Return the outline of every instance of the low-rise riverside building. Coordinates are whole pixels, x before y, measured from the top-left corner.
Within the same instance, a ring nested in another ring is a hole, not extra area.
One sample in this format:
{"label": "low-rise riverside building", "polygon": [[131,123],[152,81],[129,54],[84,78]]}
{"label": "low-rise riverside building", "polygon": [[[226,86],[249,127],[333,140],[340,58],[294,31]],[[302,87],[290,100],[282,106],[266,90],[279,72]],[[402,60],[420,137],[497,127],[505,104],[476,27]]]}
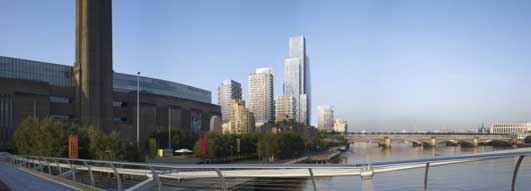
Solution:
{"label": "low-rise riverside building", "polygon": [[[210,127],[221,125],[217,121],[221,116],[220,107],[211,103],[211,92],[206,90],[174,82],[152,78],[113,72],[112,79],[112,107],[112,120],[110,126],[98,127],[107,130],[117,130],[124,139],[132,141],[136,140],[137,108],[139,102],[139,111],[140,140],[145,141],[151,133],[157,130],[178,129],[189,129],[197,131],[208,131],[212,129],[221,129],[221,127]],[[5,145],[20,122],[29,116],[39,118],[51,118],[62,121],[68,124],[80,122],[81,114],[79,106],[76,104],[80,98],[76,91],[75,84],[80,82],[74,79],[74,68],[70,66],[0,56],[0,146]],[[137,87],[140,91],[137,98]]]}

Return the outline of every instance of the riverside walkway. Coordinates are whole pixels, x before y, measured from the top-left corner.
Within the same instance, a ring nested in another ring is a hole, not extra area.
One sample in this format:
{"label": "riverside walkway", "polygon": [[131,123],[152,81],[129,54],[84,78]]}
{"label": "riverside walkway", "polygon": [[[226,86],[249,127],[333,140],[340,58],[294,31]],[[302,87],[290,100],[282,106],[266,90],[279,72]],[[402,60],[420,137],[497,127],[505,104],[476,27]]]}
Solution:
{"label": "riverside walkway", "polygon": [[[20,170],[10,165],[0,163],[0,181],[4,183],[8,188],[8,190],[15,191],[38,190],[68,191],[72,191],[76,189],[74,189],[61,185],[39,177]],[[5,188],[0,187],[1,189]]]}

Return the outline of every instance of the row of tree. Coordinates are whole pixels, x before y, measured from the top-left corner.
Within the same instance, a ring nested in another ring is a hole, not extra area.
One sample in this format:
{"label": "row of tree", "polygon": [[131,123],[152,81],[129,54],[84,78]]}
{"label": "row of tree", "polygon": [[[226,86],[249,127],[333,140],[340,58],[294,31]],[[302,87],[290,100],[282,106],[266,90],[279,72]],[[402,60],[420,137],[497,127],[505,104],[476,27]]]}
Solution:
{"label": "row of tree", "polygon": [[[220,160],[224,159],[231,158],[235,155],[253,156],[265,161],[273,161],[277,159],[282,159],[295,157],[300,155],[305,152],[317,151],[328,148],[330,145],[338,143],[327,139],[327,134],[320,132],[316,132],[308,136],[301,135],[292,131],[285,131],[274,134],[272,133],[253,133],[237,135],[229,135],[216,132],[210,132],[203,134],[201,138],[196,141],[194,148],[194,152],[196,156],[203,158]],[[203,139],[206,139],[206,152],[202,152],[205,148],[205,144]]]}
{"label": "row of tree", "polygon": [[11,141],[18,154],[29,155],[55,157],[63,157],[67,156],[68,148],[68,135],[78,135],[78,152],[80,158],[88,158],[102,160],[116,160],[137,159],[136,149],[129,149],[132,145],[120,140],[118,133],[112,132],[109,134],[102,131],[98,128],[77,126],[68,126],[61,122],[51,119],[46,118],[41,120],[29,117],[22,121],[15,131]]}
{"label": "row of tree", "polygon": [[[59,157],[66,157],[68,150],[68,135],[78,135],[78,152],[80,158],[103,160],[143,161],[146,157],[151,158],[155,157],[157,148],[168,148],[168,132],[162,130],[153,132],[146,143],[146,152],[138,152],[134,143],[122,140],[117,132],[107,133],[96,127],[74,125],[70,126],[58,121],[48,118],[40,120],[28,116],[15,131],[11,141],[18,154],[29,155]],[[218,132],[206,132],[201,134],[191,130],[175,129],[171,130],[170,147],[176,149],[186,148],[193,149],[195,154],[202,158],[220,160],[231,159],[235,156],[243,156],[249,158],[258,158],[268,162],[280,158],[289,158],[298,156],[304,152],[318,151],[326,148],[341,141],[343,139],[330,138],[328,134],[308,128],[290,128],[293,130],[286,130],[276,133],[254,133],[238,135],[225,135]],[[204,143],[203,139],[207,141],[206,152],[202,152]]]}

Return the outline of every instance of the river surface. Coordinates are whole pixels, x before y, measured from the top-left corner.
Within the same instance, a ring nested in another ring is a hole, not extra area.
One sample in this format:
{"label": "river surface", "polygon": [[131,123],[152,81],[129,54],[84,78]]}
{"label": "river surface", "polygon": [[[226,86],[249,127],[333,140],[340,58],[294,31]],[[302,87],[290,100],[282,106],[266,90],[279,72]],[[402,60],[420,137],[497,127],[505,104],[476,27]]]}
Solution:
{"label": "river surface", "polygon": [[[429,183],[428,190],[447,191],[490,190],[494,191],[511,190],[512,175],[517,158],[504,158],[502,159],[488,160],[441,166],[437,167],[431,167],[429,171]],[[430,157],[458,155],[494,151],[498,150],[511,149],[507,148],[487,146],[481,146],[469,148],[465,147],[440,145],[434,148],[413,147],[409,144],[405,143],[393,144],[391,149],[385,149],[371,143],[357,143],[351,145],[350,149],[340,156],[339,163],[357,163],[424,158]],[[400,191],[423,190],[423,184],[425,168],[375,174],[373,180],[375,190],[387,190]],[[360,177],[333,177],[331,178],[319,178],[315,181],[319,190],[361,190],[361,181]],[[518,175],[517,184],[517,190],[526,191],[531,190],[531,157],[524,159]],[[307,190],[314,190],[310,180],[307,180],[302,183],[302,189]]]}

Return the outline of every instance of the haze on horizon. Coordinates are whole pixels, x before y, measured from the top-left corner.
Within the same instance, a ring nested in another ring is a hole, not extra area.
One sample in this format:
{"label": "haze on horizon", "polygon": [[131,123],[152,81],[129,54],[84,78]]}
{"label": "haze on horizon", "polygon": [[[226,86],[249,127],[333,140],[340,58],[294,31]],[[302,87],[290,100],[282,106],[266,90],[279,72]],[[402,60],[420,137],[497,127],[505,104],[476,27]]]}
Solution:
{"label": "haze on horizon", "polygon": [[[244,96],[246,100],[248,74],[260,67],[272,67],[275,75],[275,95],[282,95],[283,61],[288,53],[288,37],[303,34],[307,41],[307,54],[310,60],[312,83],[312,124],[317,125],[317,105],[335,105],[336,117],[349,120],[349,130],[390,130],[477,129],[482,123],[520,121],[531,121],[531,52],[531,1],[515,0],[425,1],[421,0],[401,1],[319,1],[315,0],[231,1],[169,1],[113,0],[113,31],[114,71],[133,74],[138,71],[147,76],[179,82],[212,91],[213,103],[217,103],[217,87],[224,79],[232,79],[242,83]],[[1,0],[0,5],[0,55],[70,65],[74,62],[75,0],[19,0],[15,1]]]}

